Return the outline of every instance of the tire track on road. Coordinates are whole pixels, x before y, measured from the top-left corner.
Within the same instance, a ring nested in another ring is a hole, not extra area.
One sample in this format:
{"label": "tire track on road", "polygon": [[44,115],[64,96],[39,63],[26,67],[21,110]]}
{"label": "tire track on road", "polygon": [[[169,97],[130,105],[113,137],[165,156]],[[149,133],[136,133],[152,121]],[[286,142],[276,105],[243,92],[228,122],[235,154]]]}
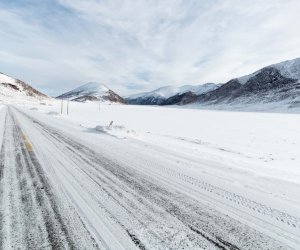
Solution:
{"label": "tire track on road", "polygon": [[216,186],[192,177],[182,173],[177,172],[168,168],[161,168],[161,172],[164,172],[167,176],[171,176],[193,185],[202,190],[206,192],[219,197],[236,204],[244,207],[255,212],[266,216],[285,224],[290,227],[300,229],[300,218],[291,215],[281,211],[249,199],[237,194],[228,191],[223,189]]}

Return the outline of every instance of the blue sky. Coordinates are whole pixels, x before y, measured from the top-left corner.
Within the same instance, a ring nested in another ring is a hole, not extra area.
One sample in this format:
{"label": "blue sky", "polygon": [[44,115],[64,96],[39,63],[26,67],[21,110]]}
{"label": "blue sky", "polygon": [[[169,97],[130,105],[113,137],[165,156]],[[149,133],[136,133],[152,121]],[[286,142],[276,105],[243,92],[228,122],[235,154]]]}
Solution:
{"label": "blue sky", "polygon": [[289,59],[300,57],[300,27],[299,23],[300,1],[295,0],[170,0],[0,0],[0,72],[19,78],[50,95],[56,95],[90,81],[95,81],[103,83],[122,95],[151,90],[166,85],[202,84],[208,82],[225,82],[232,78],[249,73],[267,65]]}

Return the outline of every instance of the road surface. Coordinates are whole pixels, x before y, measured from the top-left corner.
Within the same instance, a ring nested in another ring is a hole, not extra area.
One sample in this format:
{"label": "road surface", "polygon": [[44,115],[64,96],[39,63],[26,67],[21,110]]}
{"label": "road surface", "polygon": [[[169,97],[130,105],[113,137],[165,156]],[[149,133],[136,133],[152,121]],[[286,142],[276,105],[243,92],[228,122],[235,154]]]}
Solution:
{"label": "road surface", "polygon": [[0,249],[234,249],[297,249],[300,241],[300,218],[213,185],[193,176],[179,172],[170,167],[145,161],[138,166],[131,166],[129,162],[120,162],[108,157],[100,151],[73,138],[57,128],[35,118],[16,108],[8,107],[6,111],[3,140],[0,156]]}

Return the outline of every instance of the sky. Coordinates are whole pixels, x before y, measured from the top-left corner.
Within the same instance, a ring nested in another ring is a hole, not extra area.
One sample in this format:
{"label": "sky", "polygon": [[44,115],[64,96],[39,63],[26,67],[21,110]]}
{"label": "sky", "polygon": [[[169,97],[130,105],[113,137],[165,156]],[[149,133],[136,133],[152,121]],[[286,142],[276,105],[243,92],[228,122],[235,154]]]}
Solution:
{"label": "sky", "polygon": [[300,57],[300,0],[133,0],[0,0],[0,72],[21,79],[44,93],[55,96],[91,81],[103,83],[121,95],[125,95],[152,90],[167,85],[203,84],[207,82],[223,83],[233,78],[248,74],[262,67],[282,61]]}

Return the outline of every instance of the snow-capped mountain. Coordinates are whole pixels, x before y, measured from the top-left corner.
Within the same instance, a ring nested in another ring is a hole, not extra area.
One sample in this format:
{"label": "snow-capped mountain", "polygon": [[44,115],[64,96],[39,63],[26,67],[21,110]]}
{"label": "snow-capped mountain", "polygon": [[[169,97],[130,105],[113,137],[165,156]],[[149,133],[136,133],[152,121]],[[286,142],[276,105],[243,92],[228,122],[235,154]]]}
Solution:
{"label": "snow-capped mountain", "polygon": [[300,57],[292,60],[286,61],[268,66],[248,75],[233,79],[224,84],[217,86],[217,88],[205,92],[201,94],[197,94],[190,92],[182,93],[172,96],[160,103],[162,105],[172,105],[174,104],[181,105],[194,103],[202,107],[223,109],[230,108],[236,108],[252,110],[251,106],[264,111],[264,107],[271,109],[276,106],[276,108],[300,108]]}
{"label": "snow-capped mountain", "polygon": [[265,67],[251,74],[231,80],[214,90],[197,96],[188,102],[191,103],[199,103],[205,105],[215,105],[222,104],[234,106],[234,105],[253,104],[280,103],[289,107],[300,106],[300,58],[283,62]]}
{"label": "snow-capped mountain", "polygon": [[49,97],[33,88],[31,86],[24,82],[18,79],[16,79],[2,73],[0,73],[0,102],[22,101],[41,101],[49,98]]}
{"label": "snow-capped mountain", "polygon": [[112,102],[125,103],[124,99],[113,91],[103,84],[94,82],[90,82],[88,83],[83,85],[59,96],[57,98],[61,99],[65,99],[82,102],[89,101],[107,101]]}
{"label": "snow-capped mountain", "polygon": [[165,101],[170,98],[174,96],[181,95],[187,93],[191,93],[194,95],[199,95],[207,92],[217,88],[219,86],[218,84],[210,83],[205,83],[207,84],[199,85],[186,85],[178,87],[174,86],[168,86],[162,87],[150,92],[146,92],[132,95],[125,98],[129,104],[150,105],[161,105],[165,104]]}

